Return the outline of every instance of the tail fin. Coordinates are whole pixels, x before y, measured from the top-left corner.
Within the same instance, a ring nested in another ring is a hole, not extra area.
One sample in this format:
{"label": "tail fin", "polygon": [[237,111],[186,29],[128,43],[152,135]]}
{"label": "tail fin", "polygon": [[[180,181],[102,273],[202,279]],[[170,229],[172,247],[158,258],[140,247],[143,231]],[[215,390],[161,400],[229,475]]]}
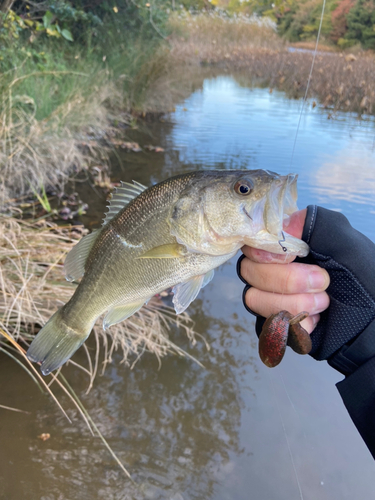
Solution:
{"label": "tail fin", "polygon": [[68,360],[83,343],[86,339],[91,331],[92,325],[88,331],[83,333],[74,330],[64,323],[62,312],[60,308],[49,320],[35,338],[31,344],[27,352],[27,356],[30,361],[37,362],[41,362],[41,370],[43,375],[47,375],[52,371],[58,368]]}

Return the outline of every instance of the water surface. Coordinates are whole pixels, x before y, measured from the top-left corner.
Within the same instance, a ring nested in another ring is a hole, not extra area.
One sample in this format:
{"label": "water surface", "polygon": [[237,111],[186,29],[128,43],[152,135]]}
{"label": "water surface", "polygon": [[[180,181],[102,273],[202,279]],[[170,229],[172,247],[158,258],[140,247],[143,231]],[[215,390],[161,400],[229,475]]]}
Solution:
{"label": "water surface", "polygon": [[[7,358],[1,357],[0,404],[22,408],[32,414],[18,414],[0,409],[0,497],[9,500],[24,498],[48,500],[97,499],[180,499],[329,500],[374,497],[374,462],[351,421],[334,385],[343,377],[325,364],[289,351],[279,368],[268,369],[259,361],[253,318],[244,311],[240,298],[243,286],[235,276],[234,259],[217,270],[215,277],[189,309],[198,329],[210,346],[210,351],[199,339],[195,346],[190,345],[182,332],[172,332],[173,340],[204,364],[204,369],[190,360],[170,356],[164,360],[160,369],[155,358],[146,353],[132,371],[116,357],[89,394],[84,396],[87,381],[81,371],[71,365],[64,370],[102,432],[142,489],[137,489],[125,478],[98,439],[93,439],[75,410],[68,410],[74,425],[68,423],[50,400],[42,395],[23,371]],[[299,174],[299,207],[314,203],[345,213],[353,225],[375,241],[375,162],[374,145],[375,129],[373,119],[358,120],[355,115],[340,113],[328,119],[329,111],[306,105],[294,149],[301,102],[287,99],[282,93],[249,87],[247,74],[209,78],[162,122],[148,125],[147,130],[129,132],[129,137],[142,143],[163,146],[165,153],[124,153],[113,177],[127,181],[134,179],[147,184],[160,181],[171,175],[200,168],[264,168],[284,174],[294,171]],[[87,223],[94,221],[105,202],[87,187],[85,201],[97,206],[88,213]],[[44,442],[36,438],[43,432],[50,432],[51,438]],[[75,360],[84,362],[84,355],[77,353]]]}

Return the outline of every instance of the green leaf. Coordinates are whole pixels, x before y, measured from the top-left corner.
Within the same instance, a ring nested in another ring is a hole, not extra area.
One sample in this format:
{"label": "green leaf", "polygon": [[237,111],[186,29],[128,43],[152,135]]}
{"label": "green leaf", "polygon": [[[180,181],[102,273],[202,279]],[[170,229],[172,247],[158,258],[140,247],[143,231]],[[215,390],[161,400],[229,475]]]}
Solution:
{"label": "green leaf", "polygon": [[74,41],[73,37],[71,33],[68,29],[64,29],[61,31],[61,35],[66,39],[69,41],[73,42]]}
{"label": "green leaf", "polygon": [[61,36],[59,32],[57,30],[55,25],[53,25],[49,28],[46,28],[46,32],[49,36],[53,36],[59,38]]}
{"label": "green leaf", "polygon": [[47,28],[51,25],[54,18],[54,16],[50,11],[46,11],[45,15],[43,17],[43,23],[45,28]]}

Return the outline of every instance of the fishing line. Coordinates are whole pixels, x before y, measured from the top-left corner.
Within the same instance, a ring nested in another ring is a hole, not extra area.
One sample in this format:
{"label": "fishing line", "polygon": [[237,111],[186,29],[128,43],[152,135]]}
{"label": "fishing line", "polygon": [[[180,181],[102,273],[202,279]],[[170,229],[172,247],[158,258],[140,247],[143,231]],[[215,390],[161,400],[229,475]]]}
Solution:
{"label": "fishing line", "polygon": [[322,12],[321,13],[320,22],[317,37],[314,51],[313,58],[307,83],[306,89],[302,103],[301,109],[300,113],[296,132],[291,156],[290,167],[292,166],[296,144],[300,126],[301,120],[309,89],[312,75],[316,57],[318,45],[320,37],[323,19],[325,9],[326,1],[327,0],[323,0]]}
{"label": "fishing line", "polygon": [[[305,93],[303,99],[296,131],[293,145],[290,163],[290,170],[292,167],[295,150],[302,117],[310,85],[314,67],[321,31],[325,9],[326,4],[326,0],[323,0],[322,8],[317,36],[314,50],[312,62],[307,82]],[[287,259],[288,254],[287,248],[282,245],[285,240],[285,236],[282,230],[282,239],[280,239],[278,243],[282,248],[285,253]],[[284,292],[281,294],[284,295]]]}
{"label": "fishing line", "polygon": [[[318,32],[310,70],[308,78],[305,92],[301,107],[296,131],[293,146],[290,163],[290,170],[292,167],[295,150],[302,117],[310,85],[315,62],[320,37],[324,14],[326,4],[326,0],[323,0],[323,2]],[[285,425],[277,397],[271,373],[269,373],[272,386],[278,409],[279,414],[291,461],[298,487],[301,500],[304,499],[301,486],[298,475],[292,452]],[[289,258],[287,250],[283,245],[285,238],[284,231],[281,232],[282,237],[278,242],[285,253],[285,259]],[[298,414],[286,389],[285,382],[281,376],[286,394],[293,409]],[[281,294],[284,295],[285,291]]]}
{"label": "fishing line", "polygon": [[287,434],[285,425],[284,420],[282,416],[281,410],[277,397],[276,391],[273,380],[270,370],[268,370],[269,375],[275,399],[283,429],[284,435],[286,440],[289,453],[296,480],[298,486],[300,498],[300,500],[304,500],[304,498],[301,485],[299,480],[297,471],[295,463],[293,457],[289,440]]}

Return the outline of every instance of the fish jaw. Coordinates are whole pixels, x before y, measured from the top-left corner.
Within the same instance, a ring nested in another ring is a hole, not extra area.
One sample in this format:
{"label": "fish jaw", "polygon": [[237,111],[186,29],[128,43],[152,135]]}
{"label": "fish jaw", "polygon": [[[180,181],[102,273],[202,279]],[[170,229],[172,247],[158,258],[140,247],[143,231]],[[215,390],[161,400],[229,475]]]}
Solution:
{"label": "fish jaw", "polygon": [[289,234],[283,230],[283,225],[284,219],[288,218],[291,214],[298,210],[297,203],[297,181],[298,175],[294,174],[289,174],[275,178],[263,203],[259,204],[254,209],[252,214],[247,214],[252,220],[253,227],[258,228],[253,234],[245,236],[243,244],[259,249],[278,254],[284,254],[295,255],[301,257],[307,256],[309,252],[309,246],[303,241]]}
{"label": "fish jaw", "polygon": [[309,247],[306,243],[282,230],[280,235],[274,235],[265,230],[261,230],[253,237],[244,237],[244,244],[254,248],[263,250],[277,254],[296,255],[294,256],[304,257],[308,255],[309,251]]}

